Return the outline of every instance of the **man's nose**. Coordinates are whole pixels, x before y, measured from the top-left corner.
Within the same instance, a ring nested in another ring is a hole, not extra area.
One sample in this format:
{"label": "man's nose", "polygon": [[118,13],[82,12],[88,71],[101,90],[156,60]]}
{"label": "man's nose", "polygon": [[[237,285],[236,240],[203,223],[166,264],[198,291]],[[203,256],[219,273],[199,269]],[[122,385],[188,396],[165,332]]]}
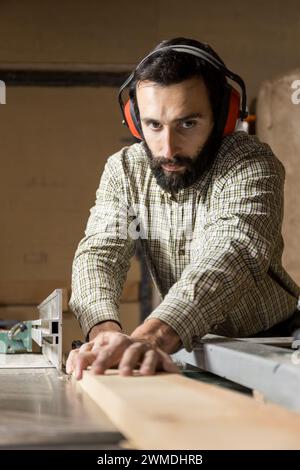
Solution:
{"label": "man's nose", "polygon": [[167,159],[173,159],[176,154],[178,154],[179,150],[175,132],[169,129],[166,129],[162,136],[162,156]]}

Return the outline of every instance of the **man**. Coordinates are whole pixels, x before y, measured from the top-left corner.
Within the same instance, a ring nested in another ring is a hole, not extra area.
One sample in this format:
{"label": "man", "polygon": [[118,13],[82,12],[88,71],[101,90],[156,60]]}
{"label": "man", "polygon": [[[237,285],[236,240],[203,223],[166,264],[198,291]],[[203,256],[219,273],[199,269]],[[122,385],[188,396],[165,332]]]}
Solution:
{"label": "man", "polygon": [[[300,289],[282,268],[281,259],[283,244],[281,234],[283,199],[284,169],[268,146],[244,132],[233,132],[237,119],[246,117],[246,95],[243,80],[227,68],[211,47],[193,40],[177,38],[160,43],[138,66],[121,90],[129,87],[130,100],[124,105],[120,96],[124,117],[133,134],[143,141],[123,149],[108,160],[97,193],[97,199],[88,223],[85,237],[80,243],[74,258],[71,307],[77,316],[87,340],[81,348],[70,353],[66,370],[81,379],[83,369],[90,366],[94,373],[104,373],[106,369],[118,365],[121,374],[129,375],[138,367],[141,374],[153,374],[158,368],[175,373],[177,369],[168,355],[182,347],[191,350],[196,339],[210,332],[230,336],[249,336],[267,330],[292,316],[296,309]],[[162,302],[130,336],[122,334],[118,311],[119,296],[139,236],[154,280],[163,298]],[[228,80],[234,80],[241,90],[241,96]]]}

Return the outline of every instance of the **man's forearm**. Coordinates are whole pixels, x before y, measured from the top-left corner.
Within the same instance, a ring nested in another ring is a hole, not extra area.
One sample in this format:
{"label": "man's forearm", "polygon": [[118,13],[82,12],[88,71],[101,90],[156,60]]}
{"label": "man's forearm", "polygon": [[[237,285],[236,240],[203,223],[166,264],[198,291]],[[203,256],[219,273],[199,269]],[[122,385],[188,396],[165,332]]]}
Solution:
{"label": "man's forearm", "polygon": [[144,339],[148,341],[154,345],[158,347],[169,354],[176,352],[181,346],[181,342],[180,338],[173,328],[172,329],[169,325],[158,319],[150,319],[136,328],[130,336],[137,339]]}

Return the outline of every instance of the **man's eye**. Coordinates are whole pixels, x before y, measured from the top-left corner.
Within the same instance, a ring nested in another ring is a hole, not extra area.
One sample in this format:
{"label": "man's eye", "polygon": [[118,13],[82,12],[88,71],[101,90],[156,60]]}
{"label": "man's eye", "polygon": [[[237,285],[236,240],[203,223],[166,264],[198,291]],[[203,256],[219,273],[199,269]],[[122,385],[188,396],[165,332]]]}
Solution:
{"label": "man's eye", "polygon": [[182,126],[184,129],[188,129],[192,128],[196,125],[196,121],[194,121],[188,120],[190,121],[186,121],[182,122]]}
{"label": "man's eye", "polygon": [[150,122],[148,125],[151,129],[156,130],[160,129],[161,126],[160,123],[156,122]]}

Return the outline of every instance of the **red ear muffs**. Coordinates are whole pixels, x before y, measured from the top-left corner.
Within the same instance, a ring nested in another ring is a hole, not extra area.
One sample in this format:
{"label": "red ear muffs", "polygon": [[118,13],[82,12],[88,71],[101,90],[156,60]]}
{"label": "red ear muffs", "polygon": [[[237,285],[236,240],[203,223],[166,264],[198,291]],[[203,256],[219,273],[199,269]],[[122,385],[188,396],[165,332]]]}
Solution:
{"label": "red ear muffs", "polygon": [[230,87],[231,89],[229,93],[229,101],[228,106],[227,117],[226,122],[224,127],[223,136],[229,135],[233,133],[235,129],[238,118],[239,120],[240,114],[240,103],[241,99],[240,95],[236,89],[231,86]]}
{"label": "red ear muffs", "polygon": [[[123,91],[129,86],[134,79],[136,71],[148,58],[162,51],[174,50],[178,52],[193,55],[206,62],[224,74],[227,79],[227,81],[219,115],[216,124],[220,134],[224,136],[231,134],[235,131],[236,124],[239,119],[243,120],[247,118],[248,114],[247,105],[247,97],[245,83],[241,77],[227,68],[222,60],[217,57],[214,51],[209,52],[209,46],[203,44],[198,47],[191,46],[186,44],[176,44],[156,49],[143,58],[134,70],[122,85],[119,90],[118,98],[123,118],[123,124],[127,125],[132,135],[137,139],[142,140],[142,130],[138,119],[136,115],[133,103],[130,98],[125,105],[122,98]],[[228,78],[239,86],[241,94],[228,82]]]}
{"label": "red ear muffs", "polygon": [[142,140],[142,138],[139,127],[138,121],[135,114],[134,109],[133,103],[129,98],[124,107],[124,114],[126,121],[127,124],[130,131],[134,137],[140,140]]}

